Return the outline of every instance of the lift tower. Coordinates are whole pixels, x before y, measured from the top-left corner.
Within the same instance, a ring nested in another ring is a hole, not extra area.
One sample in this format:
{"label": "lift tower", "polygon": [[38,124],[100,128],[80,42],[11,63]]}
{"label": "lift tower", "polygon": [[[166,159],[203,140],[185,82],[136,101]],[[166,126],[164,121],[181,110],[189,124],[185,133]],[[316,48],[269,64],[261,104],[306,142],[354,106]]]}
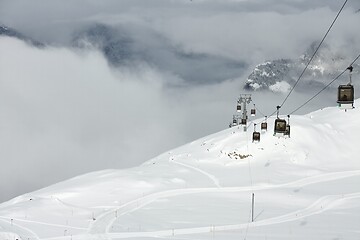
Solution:
{"label": "lift tower", "polygon": [[238,106],[241,106],[242,111],[242,115],[241,124],[245,125],[244,126],[244,131],[247,131],[247,118],[248,120],[247,111],[247,103],[248,105],[251,101],[251,94],[240,94],[240,96],[238,100]]}

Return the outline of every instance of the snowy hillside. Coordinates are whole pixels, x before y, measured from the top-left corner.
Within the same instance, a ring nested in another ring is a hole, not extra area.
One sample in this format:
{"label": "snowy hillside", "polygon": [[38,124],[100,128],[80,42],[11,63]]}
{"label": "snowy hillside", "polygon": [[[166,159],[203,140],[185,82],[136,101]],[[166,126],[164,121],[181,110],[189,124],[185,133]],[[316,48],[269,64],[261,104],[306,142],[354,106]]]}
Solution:
{"label": "snowy hillside", "polygon": [[[107,170],[86,174],[16,198],[0,205],[0,239],[128,239],[313,239],[320,240],[360,239],[360,149],[358,145],[360,110],[356,108],[345,112],[334,106],[302,116],[291,116],[291,139],[273,137],[273,118],[268,120],[269,130],[261,135],[261,143],[251,143],[251,127],[247,133],[236,127],[211,135],[165,153],[135,168],[120,170]],[[252,193],[255,193],[255,205],[254,222],[250,223]],[[355,106],[360,106],[360,100],[356,100]]]}

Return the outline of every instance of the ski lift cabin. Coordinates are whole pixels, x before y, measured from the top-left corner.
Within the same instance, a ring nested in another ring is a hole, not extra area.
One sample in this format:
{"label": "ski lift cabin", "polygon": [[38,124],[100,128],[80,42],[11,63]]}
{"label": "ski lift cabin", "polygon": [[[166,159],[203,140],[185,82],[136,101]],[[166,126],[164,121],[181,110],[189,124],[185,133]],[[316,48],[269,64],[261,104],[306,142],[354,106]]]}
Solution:
{"label": "ski lift cabin", "polygon": [[260,132],[255,132],[257,131],[253,132],[252,141],[253,142],[260,142]]}
{"label": "ski lift cabin", "polygon": [[286,136],[290,137],[290,125],[288,124],[287,123],[286,128],[284,134],[284,136]]}
{"label": "ski lift cabin", "polygon": [[352,74],[353,68],[354,67],[350,66],[346,69],[349,70],[349,83],[346,85],[339,85],[338,90],[338,98],[337,103],[338,103],[340,108],[345,109],[351,109],[355,107],[353,107],[354,99],[354,88],[352,84]]}
{"label": "ski lift cabin", "polygon": [[261,131],[267,131],[267,116],[265,116],[265,121],[261,123]]}
{"label": "ski lift cabin", "polygon": [[259,142],[260,142],[260,132],[257,132],[256,129],[256,125],[258,124],[254,123],[254,131],[252,137],[252,142],[256,142],[254,141]]}
{"label": "ski lift cabin", "polygon": [[263,131],[267,131],[267,122],[263,122],[262,124],[261,122],[261,130]]}
{"label": "ski lift cabin", "polygon": [[274,129],[274,136],[280,135],[284,135],[286,131],[286,128],[287,124],[285,119],[281,119],[279,118],[275,120]]}
{"label": "ski lift cabin", "polygon": [[251,116],[255,116],[256,114],[256,110],[255,109],[251,109]]}
{"label": "ski lift cabin", "polygon": [[241,110],[241,105],[239,103],[237,106],[237,112],[240,112]]}
{"label": "ski lift cabin", "polygon": [[246,125],[247,123],[247,119],[241,119],[241,125]]}
{"label": "ski lift cabin", "polygon": [[353,108],[354,98],[354,89],[353,85],[349,84],[345,85],[340,85],[338,88],[338,98],[337,103],[338,103],[340,108],[345,109],[351,109]]}

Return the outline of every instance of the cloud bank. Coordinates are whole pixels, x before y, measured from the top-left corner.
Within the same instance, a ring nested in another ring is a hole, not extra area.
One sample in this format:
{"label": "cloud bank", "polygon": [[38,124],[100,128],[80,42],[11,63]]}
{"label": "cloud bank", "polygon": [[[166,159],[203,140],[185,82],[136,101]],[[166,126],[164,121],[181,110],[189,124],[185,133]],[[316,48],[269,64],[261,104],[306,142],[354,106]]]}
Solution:
{"label": "cloud bank", "polygon": [[[79,174],[101,169],[130,167],[135,166],[164,151],[211,132],[225,128],[234,99],[228,98],[228,94],[236,96],[236,82],[230,81],[216,86],[209,86],[187,89],[171,90],[164,87],[164,81],[177,76],[159,72],[145,65],[140,65],[135,68],[110,68],[102,54],[96,51],[83,51],[60,48],[37,49],[17,40],[9,38],[0,38],[1,87],[0,91],[1,125],[1,165],[1,197],[12,196],[29,189],[38,188]],[[214,92],[210,97],[209,92]]]}

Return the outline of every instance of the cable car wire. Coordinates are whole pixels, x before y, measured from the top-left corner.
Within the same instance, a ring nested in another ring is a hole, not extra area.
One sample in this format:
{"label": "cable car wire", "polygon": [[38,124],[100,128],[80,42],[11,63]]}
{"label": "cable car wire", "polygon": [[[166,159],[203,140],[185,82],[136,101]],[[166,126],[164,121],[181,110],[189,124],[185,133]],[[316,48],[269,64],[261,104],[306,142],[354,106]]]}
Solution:
{"label": "cable car wire", "polygon": [[[317,93],[312,97],[289,114],[291,115],[299,110],[320,94],[322,92],[334,82],[342,76],[348,69],[347,67],[345,70],[344,70],[330,82]],[[360,58],[360,54],[359,54],[350,65],[351,66]]]}
{"label": "cable car wire", "polygon": [[[279,106],[280,106],[280,108],[284,105],[287,100],[292,93],[294,89],[297,85],[303,76],[305,72],[310,64],[326,38],[333,26],[337,20],[340,14],[344,8],[348,1],[349,0],[345,0],[345,1],[335,17],[327,31],[323,37],[315,51],[308,62],[295,83],[283,101]],[[269,118],[275,114],[278,110],[275,110],[274,112],[268,115]],[[259,111],[264,117],[265,115]],[[311,98],[310,102],[312,100]]]}
{"label": "cable car wire", "polygon": [[[330,26],[323,37],[310,59],[301,73],[299,77],[287,95],[283,101],[273,113],[269,114],[267,118],[271,118],[274,114],[278,112],[280,108],[284,105],[303,76],[305,72],[314,58],[316,54],[325,40],[344,8],[348,1],[349,0],[345,0],[343,4],[338,12],[335,17]],[[289,114],[291,115],[303,107],[316,97],[329,86],[335,81],[339,78],[345,73],[347,69],[346,69],[342,72],[328,84],[322,89],[312,97],[296,109]],[[254,103],[254,108],[262,115],[265,117],[265,113],[264,115],[257,107]],[[359,59],[360,55],[350,64],[350,66],[354,63]]]}
{"label": "cable car wire", "polygon": [[303,76],[308,67],[315,56],[319,49],[323,43],[328,34],[335,23],[339,16],[346,4],[348,0],[345,0],[345,1],[337,14],[335,18],[328,29],[326,33],[319,44],[315,51],[308,62],[305,67],[301,73],[299,77],[293,86],[290,91],[281,104],[280,107],[282,107],[285,103]]}
{"label": "cable car wire", "polygon": [[251,99],[252,103],[253,101],[254,107],[263,117],[267,116],[261,112],[256,106],[255,102],[252,100]]}

